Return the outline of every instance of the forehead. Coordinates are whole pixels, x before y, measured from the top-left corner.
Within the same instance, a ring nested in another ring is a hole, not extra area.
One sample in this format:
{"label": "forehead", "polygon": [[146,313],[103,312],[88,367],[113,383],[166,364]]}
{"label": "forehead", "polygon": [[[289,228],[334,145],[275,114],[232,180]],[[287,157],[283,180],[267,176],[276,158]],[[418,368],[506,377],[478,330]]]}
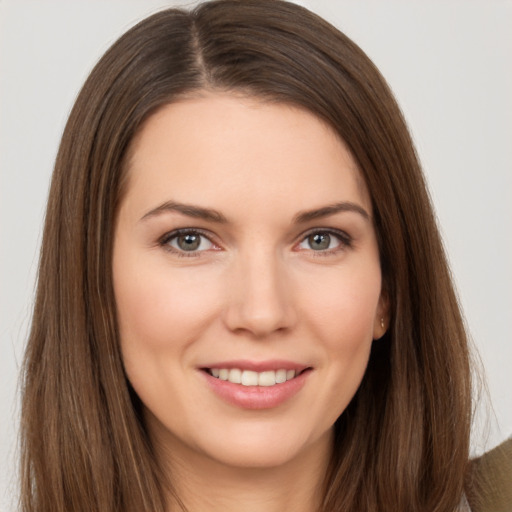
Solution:
{"label": "forehead", "polygon": [[[237,199],[256,204],[271,204],[271,198],[286,201],[304,202],[315,208],[315,201],[334,202],[343,199],[356,199],[370,211],[369,196],[357,165],[344,143],[329,125],[308,111],[288,104],[266,102],[246,96],[205,92],[164,106],[147,120],[132,142],[127,169],[128,193],[138,192],[166,200],[166,195],[173,194],[173,199],[233,203]],[[174,197],[181,194],[194,197]]]}

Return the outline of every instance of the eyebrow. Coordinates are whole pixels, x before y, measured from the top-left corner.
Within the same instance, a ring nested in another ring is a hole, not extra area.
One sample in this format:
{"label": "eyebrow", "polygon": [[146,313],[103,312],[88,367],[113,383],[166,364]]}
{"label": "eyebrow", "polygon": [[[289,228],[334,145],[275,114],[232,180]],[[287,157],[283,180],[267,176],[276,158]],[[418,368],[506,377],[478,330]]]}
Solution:
{"label": "eyebrow", "polygon": [[[185,204],[173,201],[168,201],[146,213],[141,219],[142,221],[167,212],[177,212],[187,216],[217,223],[228,223],[227,218],[221,213],[216,210],[189,204]],[[354,212],[360,215],[366,220],[370,220],[370,216],[366,210],[357,204],[350,202],[339,202],[319,208],[300,212],[294,216],[293,222],[297,224],[305,223],[310,221],[329,216],[342,212]]]}
{"label": "eyebrow", "polygon": [[294,216],[294,222],[298,224],[307,222],[336,214],[342,212],[353,212],[359,214],[366,220],[370,220],[371,218],[368,212],[363,208],[357,204],[350,202],[340,202],[316,209],[314,209],[300,212]]}
{"label": "eyebrow", "polygon": [[168,201],[151,210],[144,215],[140,220],[145,220],[158,215],[168,212],[177,212],[190,217],[197,218],[218,223],[227,223],[226,217],[216,210],[188,204],[185,204],[173,201]]}

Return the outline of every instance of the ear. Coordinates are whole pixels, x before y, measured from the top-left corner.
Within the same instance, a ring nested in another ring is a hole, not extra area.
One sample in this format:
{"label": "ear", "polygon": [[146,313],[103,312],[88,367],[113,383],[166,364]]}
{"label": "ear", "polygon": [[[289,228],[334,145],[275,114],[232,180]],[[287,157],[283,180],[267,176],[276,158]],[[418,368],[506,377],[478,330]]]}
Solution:
{"label": "ear", "polygon": [[386,332],[389,326],[390,318],[389,296],[384,289],[381,293],[378,304],[374,321],[373,337],[374,341],[380,339]]}

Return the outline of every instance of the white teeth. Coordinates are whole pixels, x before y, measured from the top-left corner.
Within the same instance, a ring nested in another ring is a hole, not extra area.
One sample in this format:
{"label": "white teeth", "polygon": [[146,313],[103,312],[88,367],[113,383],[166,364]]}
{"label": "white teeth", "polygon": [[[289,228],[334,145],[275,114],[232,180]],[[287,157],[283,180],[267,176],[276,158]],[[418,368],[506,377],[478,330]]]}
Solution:
{"label": "white teeth", "polygon": [[242,373],[241,380],[241,384],[245,386],[254,386],[258,385],[258,373],[253,371],[244,370]]}
{"label": "white teeth", "polygon": [[239,369],[232,369],[229,371],[229,375],[228,380],[233,383],[240,384],[242,381],[242,371]]}
{"label": "white teeth", "polygon": [[259,373],[258,380],[258,385],[261,386],[272,386],[276,384],[276,372],[274,371],[267,371]]}
{"label": "white teeth", "polygon": [[285,382],[292,379],[296,376],[296,371],[281,369],[274,371],[273,370],[258,372],[247,370],[243,370],[236,368],[231,369],[219,368],[212,368],[210,371],[212,376],[235,384],[241,384],[245,386],[259,386],[268,387]]}
{"label": "white teeth", "polygon": [[286,382],[287,378],[286,380],[287,371],[283,369],[281,370],[276,371],[276,374],[275,379],[276,383],[281,383]]}

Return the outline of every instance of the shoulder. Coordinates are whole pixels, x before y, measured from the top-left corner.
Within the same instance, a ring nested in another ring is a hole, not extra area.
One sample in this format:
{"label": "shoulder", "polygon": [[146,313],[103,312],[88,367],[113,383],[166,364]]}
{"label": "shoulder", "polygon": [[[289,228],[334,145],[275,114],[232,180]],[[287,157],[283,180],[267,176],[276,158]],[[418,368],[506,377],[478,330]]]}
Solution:
{"label": "shoulder", "polygon": [[512,437],[497,447],[481,456],[471,461],[466,493],[468,502],[471,507],[472,512],[512,512]]}

